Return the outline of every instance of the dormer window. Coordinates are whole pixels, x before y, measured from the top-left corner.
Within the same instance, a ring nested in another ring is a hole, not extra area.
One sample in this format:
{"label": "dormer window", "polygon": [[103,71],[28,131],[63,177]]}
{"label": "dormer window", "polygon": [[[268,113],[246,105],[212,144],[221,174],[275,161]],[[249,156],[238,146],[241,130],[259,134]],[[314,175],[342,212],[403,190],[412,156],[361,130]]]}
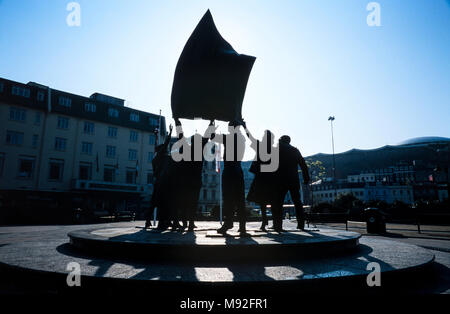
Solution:
{"label": "dormer window", "polygon": [[154,118],[149,118],[149,125],[153,127],[154,128],[156,128],[158,125],[158,120]]}
{"label": "dormer window", "polygon": [[37,96],[37,100],[41,102],[44,101],[45,93],[42,91],[38,91]]}
{"label": "dormer window", "polygon": [[96,105],[93,103],[85,103],[85,107],[84,107],[86,112],[96,112]]}
{"label": "dormer window", "polygon": [[130,113],[130,121],[139,122],[139,114],[135,113]]}
{"label": "dormer window", "polygon": [[69,108],[71,107],[71,103],[72,99],[67,97],[61,96],[58,99],[58,104],[65,107],[69,107]]}
{"label": "dormer window", "polygon": [[109,108],[108,111],[108,115],[111,117],[117,118],[119,117],[119,113],[117,109],[113,108]]}
{"label": "dormer window", "polygon": [[24,97],[29,98],[30,96],[30,89],[18,86],[13,86],[12,89],[12,95],[15,95]]}

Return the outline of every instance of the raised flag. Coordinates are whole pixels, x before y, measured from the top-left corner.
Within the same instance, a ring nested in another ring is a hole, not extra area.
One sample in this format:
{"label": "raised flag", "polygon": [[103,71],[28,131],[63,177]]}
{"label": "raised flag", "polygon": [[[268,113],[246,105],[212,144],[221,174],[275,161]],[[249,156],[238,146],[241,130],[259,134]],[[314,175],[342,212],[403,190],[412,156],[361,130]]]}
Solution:
{"label": "raised flag", "polygon": [[209,9],[204,15],[189,38],[179,58],[175,71],[171,97],[171,107],[174,118],[185,118],[189,119],[200,118],[210,120],[214,119],[226,121],[242,121],[241,110],[247,84],[255,57],[237,53],[233,48],[220,34],[215,25]]}

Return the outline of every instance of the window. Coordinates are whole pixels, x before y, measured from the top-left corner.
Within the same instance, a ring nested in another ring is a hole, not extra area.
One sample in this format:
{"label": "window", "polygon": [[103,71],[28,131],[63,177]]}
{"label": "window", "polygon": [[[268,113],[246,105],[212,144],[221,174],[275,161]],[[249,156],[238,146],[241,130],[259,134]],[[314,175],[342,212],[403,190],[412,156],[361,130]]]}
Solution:
{"label": "window", "polygon": [[139,122],[139,114],[135,113],[130,113],[130,121]]}
{"label": "window", "polygon": [[154,118],[149,118],[149,125],[153,127],[154,128],[156,128],[158,125],[158,120]]}
{"label": "window", "polygon": [[5,155],[4,153],[0,153],[0,177],[3,176],[3,172],[5,161]]}
{"label": "window", "polygon": [[51,159],[49,163],[49,180],[56,181],[62,181],[63,178],[64,162],[63,160]]}
{"label": "window", "polygon": [[107,182],[114,182],[115,180],[115,168],[112,166],[105,166],[104,171],[104,181]]}
{"label": "window", "polygon": [[2,93],[4,89],[4,85],[3,82],[0,82],[0,93]]}
{"label": "window", "polygon": [[147,175],[147,184],[153,184],[153,172],[148,172]]}
{"label": "window", "polygon": [[39,112],[35,112],[35,117],[34,122],[36,125],[40,125],[41,117],[41,113]]}
{"label": "window", "polygon": [[111,158],[115,157],[116,153],[116,148],[115,146],[111,146],[107,145],[106,148],[106,156],[110,158]]}
{"label": "window", "polygon": [[80,162],[79,171],[79,179],[82,180],[92,180],[92,163],[86,162]]}
{"label": "window", "polygon": [[95,127],[94,123],[85,121],[84,124],[84,133],[89,134],[94,134]]}
{"label": "window", "polygon": [[85,104],[84,108],[86,112],[96,112],[96,105],[93,103],[85,103]]}
{"label": "window", "polygon": [[150,134],[149,137],[149,145],[155,145],[156,143],[156,139],[155,135]]}
{"label": "window", "polygon": [[24,133],[20,132],[12,131],[7,131],[6,138],[6,142],[7,144],[16,145],[22,145]]}
{"label": "window", "polygon": [[119,117],[119,113],[117,109],[113,108],[109,108],[108,111],[108,115],[111,117],[117,118]]}
{"label": "window", "polygon": [[58,118],[57,127],[60,129],[68,129],[69,123],[69,118],[59,116]]}
{"label": "window", "polygon": [[71,105],[71,101],[72,101],[70,98],[62,96],[59,96],[58,100],[58,104],[65,107],[69,107],[70,109]]}
{"label": "window", "polygon": [[131,130],[130,131],[130,142],[137,142],[138,140],[138,132]]}
{"label": "window", "polygon": [[61,138],[57,137],[56,136],[55,141],[54,149],[58,151],[65,151],[66,149],[67,140],[65,138]]}
{"label": "window", "polygon": [[45,93],[42,91],[38,91],[37,96],[37,100],[41,102],[44,101]]}
{"label": "window", "polygon": [[205,188],[203,191],[203,199],[206,200],[207,200],[207,191]]}
{"label": "window", "polygon": [[148,155],[148,162],[151,163],[154,157],[154,153],[153,152],[149,152]]}
{"label": "window", "polygon": [[131,161],[137,160],[137,150],[131,149],[128,150],[129,156],[128,154],[129,160],[133,160]]}
{"label": "window", "polygon": [[25,178],[27,179],[32,178],[34,169],[35,162],[35,158],[33,157],[22,157],[22,155],[19,159],[18,177],[21,178]]}
{"label": "window", "polygon": [[18,86],[13,86],[12,89],[12,95],[15,95],[28,98],[30,97],[30,89]]}
{"label": "window", "polygon": [[82,153],[85,154],[91,155],[92,153],[93,143],[87,142],[82,142]]}
{"label": "window", "polygon": [[210,193],[211,191],[211,200],[215,201],[215,190],[211,190]]}
{"label": "window", "polygon": [[26,120],[26,110],[13,107],[11,107],[10,110],[10,117],[9,115],[10,120],[21,121],[23,121],[22,122]]}
{"label": "window", "polygon": [[34,148],[38,146],[38,140],[39,136],[36,134],[35,133],[32,137],[32,147]]}
{"label": "window", "polygon": [[116,138],[117,136],[117,132],[119,130],[115,127],[108,127],[108,136],[111,137]]}
{"label": "window", "polygon": [[131,168],[127,168],[126,173],[126,183],[131,184],[136,184],[136,169]]}

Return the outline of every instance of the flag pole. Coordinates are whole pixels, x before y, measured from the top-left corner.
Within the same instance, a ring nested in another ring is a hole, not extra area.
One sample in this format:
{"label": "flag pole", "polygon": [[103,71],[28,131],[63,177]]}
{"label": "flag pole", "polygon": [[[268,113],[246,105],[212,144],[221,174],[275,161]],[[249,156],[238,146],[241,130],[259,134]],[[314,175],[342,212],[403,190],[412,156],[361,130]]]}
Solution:
{"label": "flag pole", "polygon": [[[158,145],[160,141],[160,137],[161,131],[160,133],[161,123],[161,108],[160,110],[159,119],[158,121],[158,125],[157,130],[158,128],[158,133],[156,139],[156,145]],[[157,207],[154,207],[153,214],[153,226],[157,226],[156,225]],[[153,187],[153,192],[151,193],[154,193],[154,189]]]}
{"label": "flag pole", "polygon": [[160,140],[161,134],[161,108],[159,114],[158,129],[158,144],[161,143],[161,138]]}
{"label": "flag pole", "polygon": [[220,217],[220,223],[222,226],[223,222],[223,216],[222,197],[222,179],[221,160],[221,146],[219,143],[219,152],[218,157],[219,163],[218,161],[219,173],[219,199]]}
{"label": "flag pole", "polygon": [[[223,222],[223,218],[222,220],[223,215],[222,200],[222,171],[220,171],[219,176],[219,185],[220,201],[220,223],[222,226]],[[221,167],[220,165],[219,163],[219,167]]]}

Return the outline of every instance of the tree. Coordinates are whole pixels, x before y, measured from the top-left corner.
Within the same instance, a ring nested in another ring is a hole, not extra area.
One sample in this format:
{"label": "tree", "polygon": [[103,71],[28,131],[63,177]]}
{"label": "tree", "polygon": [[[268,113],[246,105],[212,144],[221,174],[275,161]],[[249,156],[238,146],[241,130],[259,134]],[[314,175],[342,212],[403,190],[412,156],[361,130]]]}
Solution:
{"label": "tree", "polygon": [[339,211],[348,211],[352,209],[354,205],[354,201],[355,202],[358,200],[353,194],[349,193],[347,194],[339,195],[337,199],[335,200],[334,205],[335,209]]}
{"label": "tree", "polygon": [[305,160],[311,175],[311,181],[314,182],[325,178],[326,176],[326,168],[324,167],[322,162],[318,160],[309,160]]}

